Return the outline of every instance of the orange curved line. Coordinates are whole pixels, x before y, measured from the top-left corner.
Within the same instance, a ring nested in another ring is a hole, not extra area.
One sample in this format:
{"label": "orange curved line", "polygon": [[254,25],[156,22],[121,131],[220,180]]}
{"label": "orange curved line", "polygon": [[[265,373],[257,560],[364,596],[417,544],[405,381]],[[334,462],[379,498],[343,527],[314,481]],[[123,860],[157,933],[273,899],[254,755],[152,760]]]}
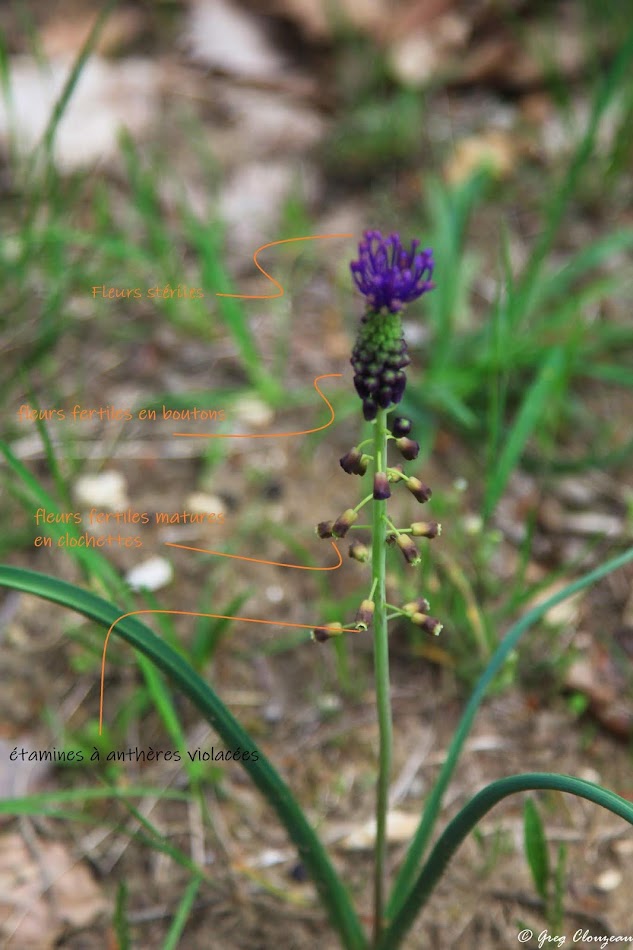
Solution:
{"label": "orange curved line", "polygon": [[[117,623],[124,619],[141,614],[156,614],[179,615],[231,620],[277,626],[293,627],[313,630],[320,625],[311,625],[272,620],[264,620],[256,618],[249,618],[231,615],[220,615],[212,613],[207,613],[177,610],[151,609],[140,609],[125,613],[116,618],[107,631],[102,654],[100,686],[99,717],[99,735],[102,736],[106,653],[109,640],[112,632]],[[341,632],[358,633],[356,628],[342,628]]]}
{"label": "orange curved line", "polygon": [[288,437],[297,436],[314,433],[328,428],[333,422],[335,418],[334,409],[329,401],[317,384],[319,380],[326,378],[337,377],[341,377],[342,373],[331,373],[318,376],[314,379],[313,385],[330,410],[330,418],[325,424],[311,429],[298,431],[289,432],[257,434],[228,434],[206,433],[190,433],[176,432],[171,435],[175,437],[212,438],[226,439],[247,438],[258,439],[265,438]]}
{"label": "orange curved line", "polygon": [[270,247],[286,243],[319,239],[338,238],[349,238],[355,236],[351,233],[333,233],[335,234],[311,235],[285,239],[269,242],[257,248],[253,255],[253,260],[259,271],[279,289],[278,293],[266,295],[250,295],[227,293],[216,293],[216,296],[244,299],[275,299],[284,296],[285,292],[283,286],[262,267],[258,261],[257,256],[259,252]]}
{"label": "orange curved line", "polygon": [[318,567],[306,566],[253,558],[205,549],[169,542],[164,542],[165,545],[186,550],[220,556],[227,558],[236,559],[257,563],[265,564],[309,571],[331,571],[339,569],[343,563],[342,556],[339,549],[334,541],[331,542],[338,556],[338,562],[336,565],[327,567]]}

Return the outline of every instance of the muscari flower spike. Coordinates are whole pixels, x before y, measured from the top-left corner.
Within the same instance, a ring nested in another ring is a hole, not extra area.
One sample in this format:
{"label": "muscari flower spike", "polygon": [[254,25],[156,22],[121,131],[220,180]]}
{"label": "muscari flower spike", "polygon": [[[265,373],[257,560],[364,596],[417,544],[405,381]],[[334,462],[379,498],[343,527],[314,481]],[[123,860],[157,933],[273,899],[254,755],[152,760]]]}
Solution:
{"label": "muscari flower spike", "polygon": [[433,288],[432,277],[434,265],[431,249],[418,251],[419,241],[414,239],[408,252],[404,248],[397,233],[384,239],[380,231],[365,231],[363,239],[359,244],[359,259],[351,263],[350,267],[354,282],[367,301],[367,311],[362,318],[351,360],[355,373],[354,382],[358,394],[363,401],[364,418],[369,421],[375,419],[379,408],[386,409],[401,401],[406,385],[405,367],[410,363],[402,330],[400,314],[405,304],[412,302]]}

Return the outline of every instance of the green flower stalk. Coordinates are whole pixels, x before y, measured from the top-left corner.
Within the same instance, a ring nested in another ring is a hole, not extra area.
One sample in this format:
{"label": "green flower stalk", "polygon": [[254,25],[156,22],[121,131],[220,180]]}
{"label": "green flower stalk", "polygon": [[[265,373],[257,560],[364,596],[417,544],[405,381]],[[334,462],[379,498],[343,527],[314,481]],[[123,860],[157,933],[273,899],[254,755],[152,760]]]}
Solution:
{"label": "green flower stalk", "polygon": [[[406,385],[405,369],[410,362],[401,322],[403,307],[432,289],[433,259],[431,250],[418,251],[419,241],[413,241],[408,251],[404,249],[397,234],[385,238],[377,231],[367,231],[359,245],[359,257],[351,265],[353,280],[365,298],[367,306],[360,323],[351,361],[356,391],[361,399],[363,416],[373,427],[373,448],[367,456],[360,451],[365,441],[348,451],[339,461],[344,472],[363,477],[366,472],[372,477],[372,492],[365,501],[371,506],[371,553],[361,541],[353,542],[349,550],[351,557],[362,562],[371,561],[372,586],[356,617],[356,629],[362,632],[373,627],[377,714],[379,730],[379,757],[376,802],[376,831],[374,889],[374,946],[378,945],[385,926],[384,905],[387,842],[386,828],[392,755],[392,740],[386,588],[386,554],[388,543],[398,547],[409,565],[417,566],[420,555],[412,536],[431,538],[440,532],[435,522],[416,522],[408,528],[397,529],[388,518],[386,508],[393,491],[404,484],[420,504],[431,498],[431,490],[418,479],[405,474],[401,465],[388,465],[388,446],[391,441],[405,461],[417,459],[420,445],[410,437],[412,422],[401,416],[395,418],[390,428],[387,415],[401,401]],[[431,634],[439,633],[442,624],[427,614],[428,602],[421,597],[399,612]],[[322,522],[316,530],[320,537],[344,537],[356,520],[357,507],[348,509],[334,521]],[[324,642],[341,633],[339,624],[315,629],[314,640]]]}

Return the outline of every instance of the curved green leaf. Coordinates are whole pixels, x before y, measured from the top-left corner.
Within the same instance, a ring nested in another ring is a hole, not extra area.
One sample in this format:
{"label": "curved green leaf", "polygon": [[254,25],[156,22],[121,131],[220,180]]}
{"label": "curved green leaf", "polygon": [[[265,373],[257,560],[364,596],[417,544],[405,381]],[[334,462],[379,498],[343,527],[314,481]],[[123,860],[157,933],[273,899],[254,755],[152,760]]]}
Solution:
{"label": "curved green leaf", "polygon": [[449,824],[435,845],[404,903],[384,933],[376,950],[397,950],[435,886],[456,850],[485,814],[504,798],[522,791],[541,789],[551,789],[572,794],[597,804],[633,824],[633,805],[613,792],[578,778],[550,773],[529,773],[508,777],[495,781],[476,794]]}
{"label": "curved green leaf", "polygon": [[424,812],[394,885],[387,910],[389,916],[395,916],[403,905],[419,867],[439,813],[443,797],[478,709],[491,683],[525,632],[551,608],[633,560],[633,548],[629,548],[626,552],[609,560],[528,611],[506,634],[477,683],[464,711],[459,724],[451,741],[445,761],[425,805]]}
{"label": "curved green leaf", "polygon": [[[298,850],[302,860],[311,875],[332,923],[340,935],[346,950],[366,950],[367,940],[344,885],[334,869],[322,845],[288,787],[249,735],[205,681],[198,676],[185,660],[135,617],[125,617],[116,624],[112,631],[151,660],[195,705],[229,748],[247,750],[252,754],[249,759],[240,763],[278,816]],[[0,565],[0,585],[25,592],[65,606],[95,621],[107,630],[121,615],[119,608],[109,602],[73,585],[53,577],[29,570]]]}

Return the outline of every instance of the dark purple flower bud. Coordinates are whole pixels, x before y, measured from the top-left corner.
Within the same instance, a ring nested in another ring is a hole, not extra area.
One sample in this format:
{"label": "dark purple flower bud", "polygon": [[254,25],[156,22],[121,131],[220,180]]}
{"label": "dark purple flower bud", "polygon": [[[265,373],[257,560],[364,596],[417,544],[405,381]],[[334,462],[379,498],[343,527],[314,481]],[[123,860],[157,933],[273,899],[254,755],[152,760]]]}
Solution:
{"label": "dark purple flower bud", "polygon": [[391,426],[391,431],[394,437],[398,438],[403,436],[407,436],[410,434],[412,427],[412,423],[410,419],[400,416],[394,418],[393,422]]}
{"label": "dark purple flower bud", "polygon": [[430,499],[432,492],[430,488],[426,486],[418,479],[414,477],[409,477],[406,481],[406,486],[409,490],[420,503],[425,503]]}
{"label": "dark purple flower bud", "polygon": [[346,473],[351,474],[361,474],[360,468],[362,457],[361,452],[355,447],[350,450],[339,460],[341,466]]}
{"label": "dark purple flower bud", "polygon": [[353,509],[346,509],[334,523],[332,531],[335,538],[344,538],[352,524],[358,519],[358,513]]}
{"label": "dark purple flower bud", "polygon": [[368,547],[361,542],[353,541],[349,548],[349,557],[354,559],[361,563],[365,563],[368,561],[370,553]]}
{"label": "dark purple flower bud", "polygon": [[366,421],[373,421],[376,417],[378,408],[376,402],[373,398],[368,397],[363,400],[363,414]]}
{"label": "dark purple flower bud", "polygon": [[389,357],[386,361],[385,365],[393,371],[405,368],[410,362],[408,355],[398,354]]}
{"label": "dark purple flower bud", "polygon": [[418,522],[411,524],[412,536],[417,537],[425,537],[431,539],[441,535],[441,524],[434,521],[427,522]]}
{"label": "dark purple flower bud", "polygon": [[379,407],[386,410],[392,403],[392,389],[388,386],[382,386],[375,395],[375,397]]}
{"label": "dark purple flower bud", "polygon": [[354,380],[353,380],[357,393],[362,399],[369,395],[369,391],[367,388],[365,381],[364,376],[360,374],[354,376]]}
{"label": "dark purple flower bud", "polygon": [[333,533],[334,521],[325,521],[320,523],[316,527],[316,532],[319,538],[323,539],[332,538]]}
{"label": "dark purple flower bud", "polygon": [[401,371],[397,373],[397,377],[392,387],[392,401],[396,404],[400,402],[403,396],[406,385],[406,376],[404,372]]}
{"label": "dark purple flower bud", "polygon": [[358,628],[366,630],[371,624],[374,616],[375,604],[373,601],[367,599],[362,602],[356,615],[355,621]]}
{"label": "dark purple flower bud", "polygon": [[401,609],[411,617],[416,613],[427,613],[430,609],[430,605],[427,599],[421,597],[413,601],[406,604]]}
{"label": "dark purple flower bud", "polygon": [[374,479],[373,498],[376,500],[387,500],[391,495],[389,483],[386,473],[380,472],[375,474]]}
{"label": "dark purple flower bud", "polygon": [[396,440],[396,445],[405,460],[414,460],[419,456],[420,447],[418,442],[407,437],[401,437]]}
{"label": "dark purple flower bud", "polygon": [[422,628],[427,632],[438,637],[444,626],[436,619],[421,612],[417,612],[410,618],[412,623]]}
{"label": "dark purple flower bud", "polygon": [[421,558],[415,544],[409,536],[404,534],[399,534],[396,538],[396,543],[402,552],[408,564],[414,566],[421,562]]}
{"label": "dark purple flower bud", "polygon": [[321,627],[314,628],[312,632],[312,639],[317,642],[322,643],[336,636],[341,635],[343,628],[342,624],[338,622],[333,623],[329,623]]}

